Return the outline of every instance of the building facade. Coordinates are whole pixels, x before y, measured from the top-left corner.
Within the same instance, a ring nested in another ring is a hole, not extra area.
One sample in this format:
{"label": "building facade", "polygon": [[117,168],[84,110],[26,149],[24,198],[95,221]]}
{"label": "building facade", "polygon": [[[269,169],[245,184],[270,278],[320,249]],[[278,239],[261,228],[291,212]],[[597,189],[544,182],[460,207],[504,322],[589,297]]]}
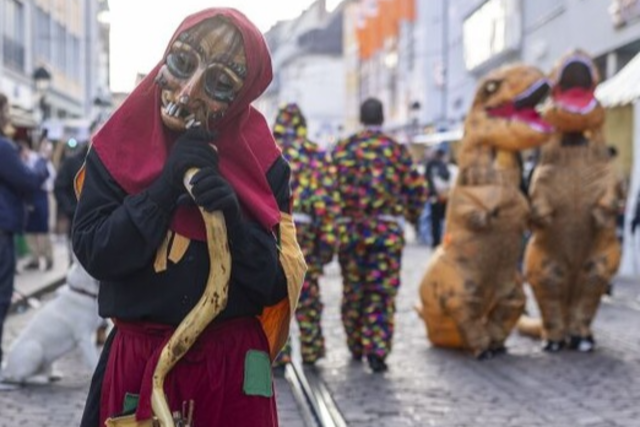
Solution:
{"label": "building facade", "polygon": [[324,0],[319,0],[314,3],[296,19],[279,23],[267,32],[265,36],[271,50],[274,73],[274,80],[266,92],[256,104],[272,124],[278,108],[285,103],[294,102],[299,105],[307,120],[309,138],[325,147],[332,145],[344,132],[346,93],[346,76],[343,49],[343,31],[344,3],[329,13]]}
{"label": "building facade", "polygon": [[[109,87],[108,74],[108,22],[97,20],[104,18],[108,8],[106,0],[0,0],[0,33],[2,37],[0,48],[0,90],[10,98],[12,106],[12,116],[19,118],[26,127],[44,123],[53,138],[64,135],[65,127],[72,123],[76,126],[79,121],[91,122],[101,105],[108,102]],[[34,72],[44,69],[50,78],[49,84],[38,89],[34,80]]]}

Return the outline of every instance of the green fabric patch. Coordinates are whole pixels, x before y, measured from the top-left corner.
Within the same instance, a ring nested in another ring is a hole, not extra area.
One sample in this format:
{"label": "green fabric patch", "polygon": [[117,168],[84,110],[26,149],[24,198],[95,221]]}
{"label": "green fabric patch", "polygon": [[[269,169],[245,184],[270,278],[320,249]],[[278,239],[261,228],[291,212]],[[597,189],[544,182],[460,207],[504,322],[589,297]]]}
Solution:
{"label": "green fabric patch", "polygon": [[138,394],[126,393],[124,398],[123,407],[122,413],[125,414],[132,413],[136,411],[139,403],[139,396]]}
{"label": "green fabric patch", "polygon": [[243,390],[246,395],[256,396],[273,397],[273,392],[271,370],[271,363],[268,353],[257,350],[249,350],[245,357],[245,364]]}

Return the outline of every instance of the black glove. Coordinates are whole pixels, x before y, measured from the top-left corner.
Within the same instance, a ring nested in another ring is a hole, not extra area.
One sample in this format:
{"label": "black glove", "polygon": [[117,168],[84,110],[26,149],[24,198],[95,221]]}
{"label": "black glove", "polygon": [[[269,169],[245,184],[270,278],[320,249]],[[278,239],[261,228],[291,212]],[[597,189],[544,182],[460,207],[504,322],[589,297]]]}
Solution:
{"label": "black glove", "polygon": [[183,182],[185,173],[192,168],[209,168],[217,170],[218,164],[217,152],[208,144],[214,139],[215,135],[201,128],[196,128],[188,130],[177,139],[168,157],[160,176],[148,189],[149,195],[158,204],[166,209],[172,208],[180,196],[185,193],[186,189]]}
{"label": "black glove", "polygon": [[193,198],[196,204],[209,212],[220,210],[223,212],[228,226],[235,225],[240,218],[240,206],[235,192],[226,179],[221,176],[215,168],[211,167],[207,167],[200,170],[191,180]]}

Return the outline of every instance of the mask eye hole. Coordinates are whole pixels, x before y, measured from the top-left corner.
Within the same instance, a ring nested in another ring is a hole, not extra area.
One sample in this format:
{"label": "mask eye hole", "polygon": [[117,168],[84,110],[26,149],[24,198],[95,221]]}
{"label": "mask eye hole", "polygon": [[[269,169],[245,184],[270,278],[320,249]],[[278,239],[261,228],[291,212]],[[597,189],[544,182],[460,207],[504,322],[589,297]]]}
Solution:
{"label": "mask eye hole", "polygon": [[243,86],[243,80],[229,69],[224,66],[218,64],[214,64],[208,69],[205,75],[205,83],[204,85],[207,95],[217,101],[228,103],[232,102],[237,94]]}
{"label": "mask eye hole", "polygon": [[166,60],[167,67],[172,74],[179,78],[189,78],[197,68],[198,60],[195,54],[186,50],[177,50],[169,53]]}

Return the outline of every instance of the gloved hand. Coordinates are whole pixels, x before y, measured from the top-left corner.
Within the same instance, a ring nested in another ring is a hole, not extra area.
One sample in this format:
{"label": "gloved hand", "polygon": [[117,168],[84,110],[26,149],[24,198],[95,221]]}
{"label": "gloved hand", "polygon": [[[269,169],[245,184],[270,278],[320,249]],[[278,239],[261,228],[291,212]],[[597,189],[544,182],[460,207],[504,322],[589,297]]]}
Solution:
{"label": "gloved hand", "polygon": [[166,209],[172,207],[180,196],[187,192],[183,182],[185,173],[192,168],[209,168],[217,170],[218,164],[218,158],[216,150],[209,144],[216,136],[202,128],[194,128],[186,131],[178,138],[170,152],[160,176],[148,189],[150,197]]}
{"label": "gloved hand", "polygon": [[212,212],[218,210],[222,211],[228,226],[235,225],[240,218],[240,206],[235,192],[227,180],[220,175],[215,167],[207,167],[201,169],[191,180],[193,198],[196,204],[208,212]]}

